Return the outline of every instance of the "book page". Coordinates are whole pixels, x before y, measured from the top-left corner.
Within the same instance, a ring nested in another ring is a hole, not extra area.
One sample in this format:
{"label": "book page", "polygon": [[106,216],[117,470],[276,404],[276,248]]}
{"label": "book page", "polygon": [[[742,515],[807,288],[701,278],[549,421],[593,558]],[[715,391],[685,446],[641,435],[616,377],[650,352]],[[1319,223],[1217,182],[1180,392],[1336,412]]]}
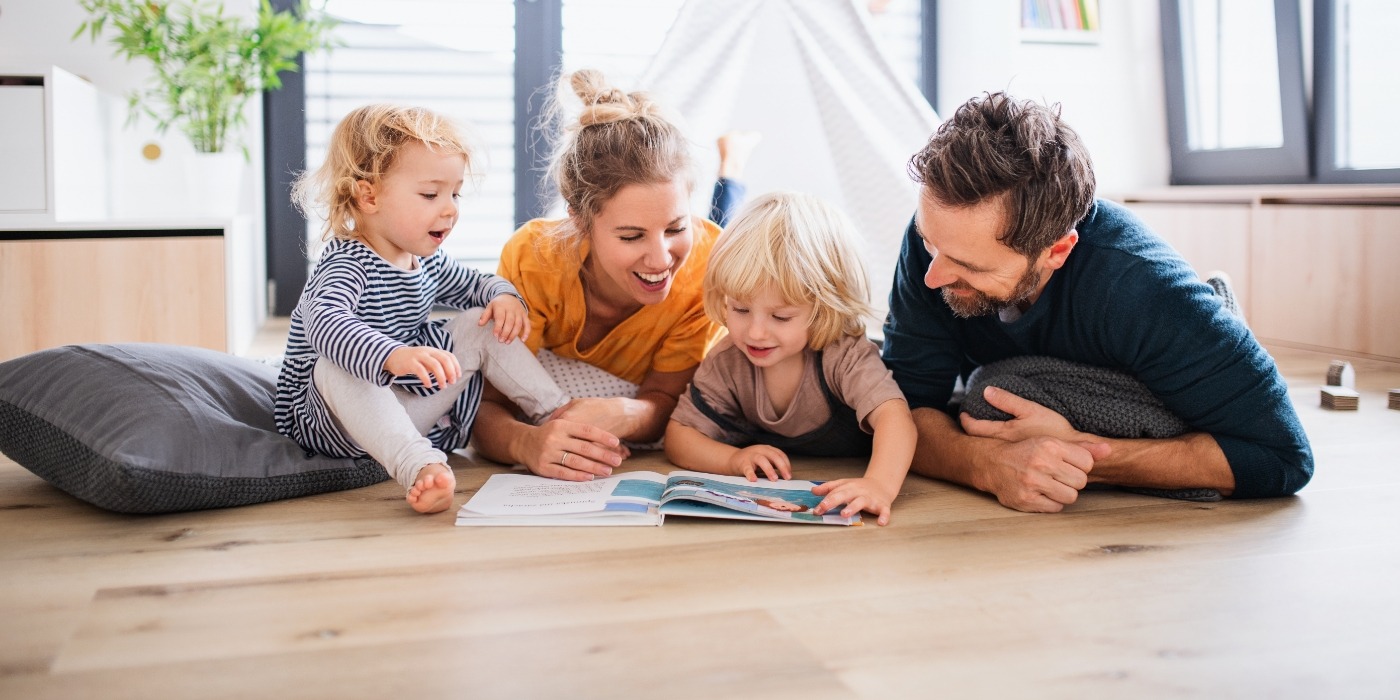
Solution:
{"label": "book page", "polygon": [[664,484],[664,476],[650,472],[633,472],[586,482],[574,482],[551,479],[530,474],[498,474],[491,476],[476,494],[463,506],[462,510],[485,515],[545,515],[585,513],[605,510],[609,503],[623,502],[656,504]]}
{"label": "book page", "polygon": [[[774,519],[793,520],[826,521],[832,516],[816,516],[810,512],[823,500],[810,491],[815,482],[799,480],[760,481],[750,482],[743,477],[732,477],[685,471],[670,472],[662,499],[663,503],[684,499],[704,502],[730,509]],[[835,520],[844,522],[858,518],[847,519],[837,516]]]}

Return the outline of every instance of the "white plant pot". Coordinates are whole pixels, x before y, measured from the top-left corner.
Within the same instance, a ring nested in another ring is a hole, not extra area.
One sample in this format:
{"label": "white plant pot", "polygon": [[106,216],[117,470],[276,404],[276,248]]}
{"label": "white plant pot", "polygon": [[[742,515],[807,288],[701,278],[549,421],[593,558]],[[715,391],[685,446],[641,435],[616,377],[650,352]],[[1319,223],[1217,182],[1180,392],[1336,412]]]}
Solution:
{"label": "white plant pot", "polygon": [[237,213],[242,200],[241,193],[245,163],[243,156],[236,152],[194,153],[188,161],[187,168],[185,209],[190,215],[226,218]]}

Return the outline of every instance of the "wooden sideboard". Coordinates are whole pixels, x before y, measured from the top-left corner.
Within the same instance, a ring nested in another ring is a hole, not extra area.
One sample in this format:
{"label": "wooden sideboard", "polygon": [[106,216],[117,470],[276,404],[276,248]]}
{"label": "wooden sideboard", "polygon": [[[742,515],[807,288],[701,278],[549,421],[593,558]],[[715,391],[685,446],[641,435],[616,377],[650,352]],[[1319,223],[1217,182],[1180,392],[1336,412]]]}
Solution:
{"label": "wooden sideboard", "polygon": [[243,251],[248,235],[246,222],[237,219],[150,223],[55,224],[13,228],[0,224],[0,361],[46,348],[75,343],[162,342],[236,352],[246,347],[266,311],[258,307],[253,281],[259,278]]}
{"label": "wooden sideboard", "polygon": [[1133,193],[1117,198],[1168,240],[1200,272],[1222,269],[1231,275],[1249,325],[1262,341],[1347,355],[1400,361],[1400,186],[1301,185],[1297,186],[1175,187]]}

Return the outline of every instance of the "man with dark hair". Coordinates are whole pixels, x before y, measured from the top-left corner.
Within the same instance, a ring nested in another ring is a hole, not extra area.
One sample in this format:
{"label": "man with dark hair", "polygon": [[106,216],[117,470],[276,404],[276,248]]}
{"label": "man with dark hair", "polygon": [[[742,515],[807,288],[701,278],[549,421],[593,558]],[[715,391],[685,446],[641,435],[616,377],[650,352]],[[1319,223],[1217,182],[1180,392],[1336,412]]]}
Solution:
{"label": "man with dark hair", "polygon": [[[964,103],[909,163],[911,175],[922,187],[919,207],[906,236],[893,283],[883,356],[914,410],[920,437],[912,471],[993,493],[1003,505],[1023,511],[1058,512],[1091,482],[1174,493],[1189,489],[1241,498],[1291,495],[1308,483],[1313,469],[1311,449],[1274,362],[1245,325],[1172,249],[1124,207],[1094,198],[1095,182],[1089,155],[1075,132],[1061,121],[1057,110],[995,92]],[[1172,437],[1136,438],[1090,433],[1076,428],[1068,417],[1004,390],[986,389],[984,400],[1012,417],[1004,422],[953,416],[950,404],[957,381],[979,367],[1022,356],[1038,356],[1121,372],[1136,380],[1188,429]]]}

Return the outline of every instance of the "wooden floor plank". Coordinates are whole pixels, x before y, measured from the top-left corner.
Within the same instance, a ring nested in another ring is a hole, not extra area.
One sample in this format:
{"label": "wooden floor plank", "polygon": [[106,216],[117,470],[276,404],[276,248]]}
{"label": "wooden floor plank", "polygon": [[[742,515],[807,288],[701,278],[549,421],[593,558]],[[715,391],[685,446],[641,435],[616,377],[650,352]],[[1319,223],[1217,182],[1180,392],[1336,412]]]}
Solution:
{"label": "wooden floor plank", "polygon": [[[862,601],[851,606],[795,607],[776,610],[774,615],[821,658],[837,659],[843,679],[865,697],[909,697],[928,687],[975,689],[986,696],[1033,696],[1203,695],[1214,697],[1383,697],[1400,687],[1400,666],[1394,663],[1400,632],[1393,624],[1400,614],[1393,581],[1367,575],[1378,567],[1400,571],[1400,547],[1385,545],[1248,558],[1224,568],[1210,561],[1144,569],[1128,567],[1110,573],[1063,570],[1026,579],[1011,569],[983,577],[974,589],[946,579],[917,594]],[[814,631],[856,626],[879,631],[879,645]]]}
{"label": "wooden floor plank", "polygon": [[662,617],[644,623],[619,622],[562,629],[373,646],[344,645],[334,634],[318,636],[299,651],[189,662],[172,661],[145,666],[58,673],[54,675],[0,678],[0,697],[74,698],[99,688],[103,698],[197,697],[201,698],[452,697],[491,698],[609,698],[646,696],[699,699],[753,697],[789,699],[848,700],[857,696],[763,611],[750,610],[730,614]]}

